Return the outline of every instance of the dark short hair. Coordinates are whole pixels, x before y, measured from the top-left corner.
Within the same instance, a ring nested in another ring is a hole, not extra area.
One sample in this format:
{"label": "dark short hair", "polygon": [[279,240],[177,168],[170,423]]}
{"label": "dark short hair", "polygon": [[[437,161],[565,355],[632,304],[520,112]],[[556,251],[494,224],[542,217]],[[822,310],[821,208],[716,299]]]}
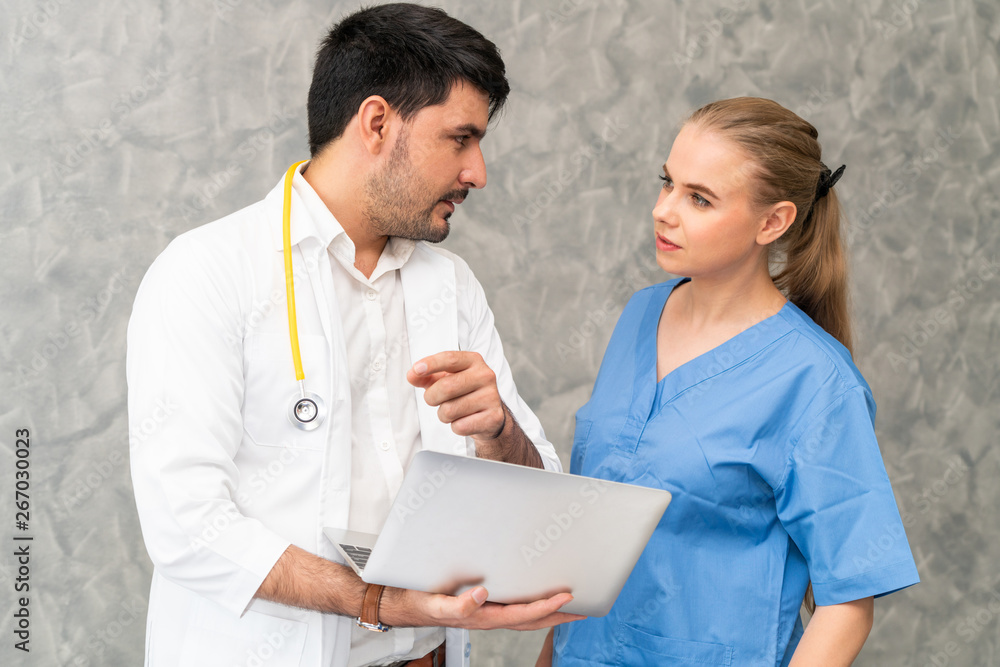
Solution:
{"label": "dark short hair", "polygon": [[504,63],[496,46],[476,30],[439,9],[407,3],[394,3],[365,8],[348,16],[332,27],[318,51],[307,103],[310,151],[314,157],[330,142],[340,137],[364,100],[371,95],[381,95],[406,121],[423,107],[445,103],[455,83],[467,81],[489,95],[489,119],[501,109],[509,92]]}

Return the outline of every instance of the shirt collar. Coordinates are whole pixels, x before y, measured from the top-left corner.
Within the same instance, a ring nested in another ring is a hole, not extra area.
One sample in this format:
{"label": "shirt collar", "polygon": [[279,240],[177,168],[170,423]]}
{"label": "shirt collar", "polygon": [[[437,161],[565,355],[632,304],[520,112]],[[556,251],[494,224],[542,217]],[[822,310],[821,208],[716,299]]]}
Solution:
{"label": "shirt collar", "polygon": [[[291,245],[296,245],[306,238],[316,238],[321,244],[350,264],[354,262],[355,246],[339,222],[302,174],[303,170],[307,167],[308,162],[296,169],[292,184]],[[416,245],[416,241],[397,237],[390,237],[379,259],[380,272],[401,268],[408,260]],[[283,205],[283,179],[270,194],[268,198],[274,198],[277,203],[277,210],[281,212]],[[282,227],[278,223],[277,230],[276,246],[279,251],[283,250]]]}

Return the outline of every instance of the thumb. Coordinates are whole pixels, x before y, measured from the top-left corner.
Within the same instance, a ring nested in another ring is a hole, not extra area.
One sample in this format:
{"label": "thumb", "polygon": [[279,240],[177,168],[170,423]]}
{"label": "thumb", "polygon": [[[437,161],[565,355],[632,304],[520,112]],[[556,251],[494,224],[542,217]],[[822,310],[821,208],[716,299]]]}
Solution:
{"label": "thumb", "polygon": [[486,599],[488,594],[485,588],[481,586],[477,586],[457,596],[446,596],[445,603],[449,609],[449,613],[457,617],[463,618],[471,616],[482,606]]}
{"label": "thumb", "polygon": [[488,591],[482,586],[477,586],[459,596],[464,599],[462,607],[471,613],[484,604],[488,596]]}

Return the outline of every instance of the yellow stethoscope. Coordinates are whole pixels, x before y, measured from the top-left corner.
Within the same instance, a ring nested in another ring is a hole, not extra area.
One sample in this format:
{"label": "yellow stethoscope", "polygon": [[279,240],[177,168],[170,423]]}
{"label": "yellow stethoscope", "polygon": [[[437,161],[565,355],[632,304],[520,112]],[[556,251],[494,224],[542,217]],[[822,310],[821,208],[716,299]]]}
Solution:
{"label": "yellow stethoscope", "polygon": [[326,417],[326,407],[322,399],[314,393],[305,391],[304,376],[299,345],[295,304],[291,246],[290,222],[291,212],[291,196],[293,177],[298,167],[307,161],[303,160],[292,165],[286,172],[284,182],[283,215],[283,250],[289,330],[294,370],[299,389],[292,397],[288,412],[288,418],[292,425],[302,430],[309,431],[316,429]]}

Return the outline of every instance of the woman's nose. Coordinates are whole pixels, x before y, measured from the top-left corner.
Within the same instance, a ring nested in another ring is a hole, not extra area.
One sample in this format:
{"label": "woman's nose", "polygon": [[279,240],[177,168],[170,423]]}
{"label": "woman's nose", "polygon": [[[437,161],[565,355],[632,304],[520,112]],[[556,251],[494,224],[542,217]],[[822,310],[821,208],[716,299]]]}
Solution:
{"label": "woman's nose", "polygon": [[655,221],[662,222],[669,224],[673,213],[673,200],[670,193],[665,190],[661,190],[660,194],[652,210],[653,217]]}

